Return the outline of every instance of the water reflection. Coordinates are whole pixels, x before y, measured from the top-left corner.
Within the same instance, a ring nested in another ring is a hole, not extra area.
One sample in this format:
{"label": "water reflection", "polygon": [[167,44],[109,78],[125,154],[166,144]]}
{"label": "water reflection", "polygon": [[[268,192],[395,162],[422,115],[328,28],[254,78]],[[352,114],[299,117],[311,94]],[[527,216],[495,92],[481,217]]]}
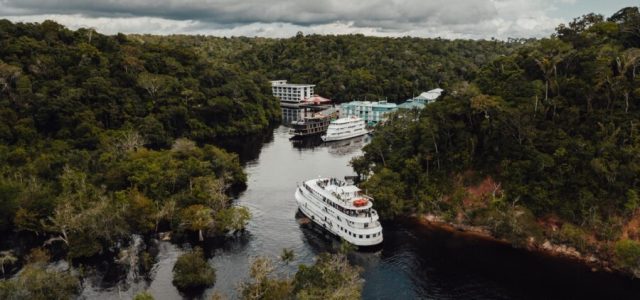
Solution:
{"label": "water reflection", "polygon": [[283,107],[281,108],[282,114],[282,121],[284,125],[288,125],[295,121],[302,119],[304,115],[304,111],[302,109],[296,108],[291,108]]}
{"label": "water reflection", "polygon": [[[307,217],[298,212],[295,217],[300,225],[300,229],[304,237],[306,242],[311,248],[314,253],[319,254],[325,252],[336,253],[340,250],[341,242],[339,238],[316,224],[311,222]],[[380,259],[382,251],[381,247],[365,247],[349,253],[348,258],[350,262],[366,269],[375,266],[380,263]]]}
{"label": "water reflection", "polygon": [[291,140],[293,147],[301,151],[308,150],[313,150],[320,147],[327,148],[329,153],[335,156],[339,156],[352,155],[360,152],[363,146],[370,142],[371,137],[367,135],[338,141],[325,142],[318,136],[312,136],[301,138]]}
{"label": "water reflection", "polygon": [[272,142],[274,137],[274,128],[269,128],[264,132],[253,135],[240,138],[219,139],[215,141],[215,145],[231,152],[238,154],[241,164],[244,165],[248,162],[256,160],[259,156],[263,145]]}
{"label": "water reflection", "polygon": [[324,144],[329,148],[329,153],[339,156],[350,155],[360,151],[370,140],[370,138],[367,134],[362,136],[344,140],[328,142]]}
{"label": "water reflection", "polygon": [[324,143],[319,135],[311,135],[313,136],[309,136],[300,138],[290,139],[291,144],[294,148],[303,150],[304,149],[313,149],[317,147],[319,147]]}

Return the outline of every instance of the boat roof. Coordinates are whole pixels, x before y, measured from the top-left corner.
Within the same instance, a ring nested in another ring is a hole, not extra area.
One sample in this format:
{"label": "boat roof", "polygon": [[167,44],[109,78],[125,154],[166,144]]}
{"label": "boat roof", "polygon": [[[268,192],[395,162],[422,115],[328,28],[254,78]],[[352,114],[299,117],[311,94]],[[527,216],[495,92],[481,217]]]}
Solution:
{"label": "boat roof", "polygon": [[[356,195],[357,192],[362,191],[357,186],[351,185],[346,184],[346,182],[333,178],[320,178],[307,181],[306,183],[312,186],[316,186],[319,188],[319,192],[325,195],[326,198],[330,196],[340,201],[339,203],[345,208],[350,209],[354,209],[358,210],[363,209],[367,209],[372,207],[371,201],[367,202],[365,206],[355,206],[352,200],[356,200],[359,196],[359,198],[364,198],[370,200],[371,198],[365,195]],[[317,182],[334,180],[339,183],[338,185],[334,184],[329,184],[324,186],[320,186]],[[346,199],[339,198],[344,195],[349,195],[350,197]]]}
{"label": "boat roof", "polygon": [[363,120],[359,117],[355,116],[349,116],[351,117],[340,118],[333,121],[331,122],[334,124],[342,124],[346,123],[362,121]]}
{"label": "boat roof", "polygon": [[304,84],[288,83],[284,83],[282,84],[277,84],[274,86],[279,87],[315,87],[315,85],[313,84]]}
{"label": "boat roof", "polygon": [[348,185],[346,186],[337,187],[336,189],[336,192],[341,193],[353,193],[361,191],[362,190],[357,187],[352,185]]}
{"label": "boat roof", "polygon": [[391,109],[396,107],[397,105],[398,104],[387,102],[386,100],[382,100],[380,101],[375,102],[367,101],[353,101],[341,104],[343,106],[368,106],[382,108],[387,108]]}

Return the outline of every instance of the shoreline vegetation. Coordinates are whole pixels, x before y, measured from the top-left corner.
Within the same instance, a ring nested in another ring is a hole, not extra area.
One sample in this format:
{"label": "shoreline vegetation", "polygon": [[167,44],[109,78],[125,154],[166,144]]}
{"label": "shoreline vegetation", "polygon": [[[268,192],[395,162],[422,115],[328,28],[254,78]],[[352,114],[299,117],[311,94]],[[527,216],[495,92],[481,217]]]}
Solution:
{"label": "shoreline vegetation", "polygon": [[567,24],[560,25],[552,36],[528,43],[482,67],[475,80],[452,85],[441,99],[423,109],[393,113],[385,124],[378,127],[372,142],[364,147],[364,155],[351,160],[354,170],[365,181],[361,184],[376,200],[376,207],[383,218],[390,219],[410,215],[432,217],[421,219],[508,242],[516,247],[571,257],[605,270],[616,270],[640,279],[640,123],[640,79],[637,75],[640,59],[640,13],[637,7],[626,7],[607,18],[593,14],[582,16]]}
{"label": "shoreline vegetation", "polygon": [[[531,240],[523,249],[528,251],[550,256],[563,258],[578,262],[590,267],[593,272],[601,271],[610,272],[618,272],[624,274],[629,274],[628,271],[619,269],[612,265],[606,260],[598,259],[594,254],[578,252],[573,246],[566,244],[555,244],[547,240],[541,243]],[[444,218],[431,214],[426,214],[422,215],[412,215],[411,217],[417,222],[423,226],[433,228],[463,235],[468,237],[485,240],[505,245],[514,246],[512,242],[504,238],[498,238],[489,230],[485,227],[454,223],[446,221]]]}

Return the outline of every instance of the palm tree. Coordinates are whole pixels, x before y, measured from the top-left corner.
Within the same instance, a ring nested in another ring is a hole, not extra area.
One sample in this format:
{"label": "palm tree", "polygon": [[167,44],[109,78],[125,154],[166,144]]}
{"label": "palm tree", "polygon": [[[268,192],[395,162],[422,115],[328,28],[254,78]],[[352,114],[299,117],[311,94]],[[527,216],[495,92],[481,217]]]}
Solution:
{"label": "palm tree", "polygon": [[[549,103],[549,92],[550,84],[553,78],[556,87],[556,93],[559,94],[560,86],[559,87],[557,66],[573,53],[573,51],[570,45],[557,39],[543,39],[540,43],[541,52],[534,53],[534,60],[542,73],[545,81],[545,103]],[[554,117],[555,115],[556,105],[554,102]]]}
{"label": "palm tree", "polygon": [[[635,81],[636,73],[637,66],[640,61],[640,49],[636,48],[630,48],[625,51],[619,56],[616,59],[617,77],[616,75],[615,79],[619,84],[619,86],[625,100],[625,113],[628,113],[629,105],[629,95],[633,89],[633,85]],[[626,75],[631,71],[630,76]]]}
{"label": "palm tree", "polygon": [[599,65],[597,74],[599,75],[595,78],[596,87],[601,88],[606,88],[607,102],[607,109],[611,108],[613,95],[620,93],[625,100],[625,112],[628,112],[629,106],[629,98],[633,88],[635,80],[637,67],[640,62],[640,49],[634,48],[628,49],[621,53],[616,49],[611,47],[605,46],[600,51],[598,58]]}

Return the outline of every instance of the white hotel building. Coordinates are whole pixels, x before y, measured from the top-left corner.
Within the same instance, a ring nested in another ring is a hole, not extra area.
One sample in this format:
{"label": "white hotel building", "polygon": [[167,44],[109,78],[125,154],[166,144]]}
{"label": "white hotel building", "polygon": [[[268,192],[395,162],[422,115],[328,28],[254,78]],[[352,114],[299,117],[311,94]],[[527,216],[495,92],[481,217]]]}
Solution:
{"label": "white hotel building", "polygon": [[278,80],[274,81],[271,81],[272,86],[272,90],[273,96],[277,97],[280,101],[283,106],[297,107],[302,101],[311,97],[314,95],[314,89],[315,85],[307,84],[295,84],[287,83],[287,80]]}

